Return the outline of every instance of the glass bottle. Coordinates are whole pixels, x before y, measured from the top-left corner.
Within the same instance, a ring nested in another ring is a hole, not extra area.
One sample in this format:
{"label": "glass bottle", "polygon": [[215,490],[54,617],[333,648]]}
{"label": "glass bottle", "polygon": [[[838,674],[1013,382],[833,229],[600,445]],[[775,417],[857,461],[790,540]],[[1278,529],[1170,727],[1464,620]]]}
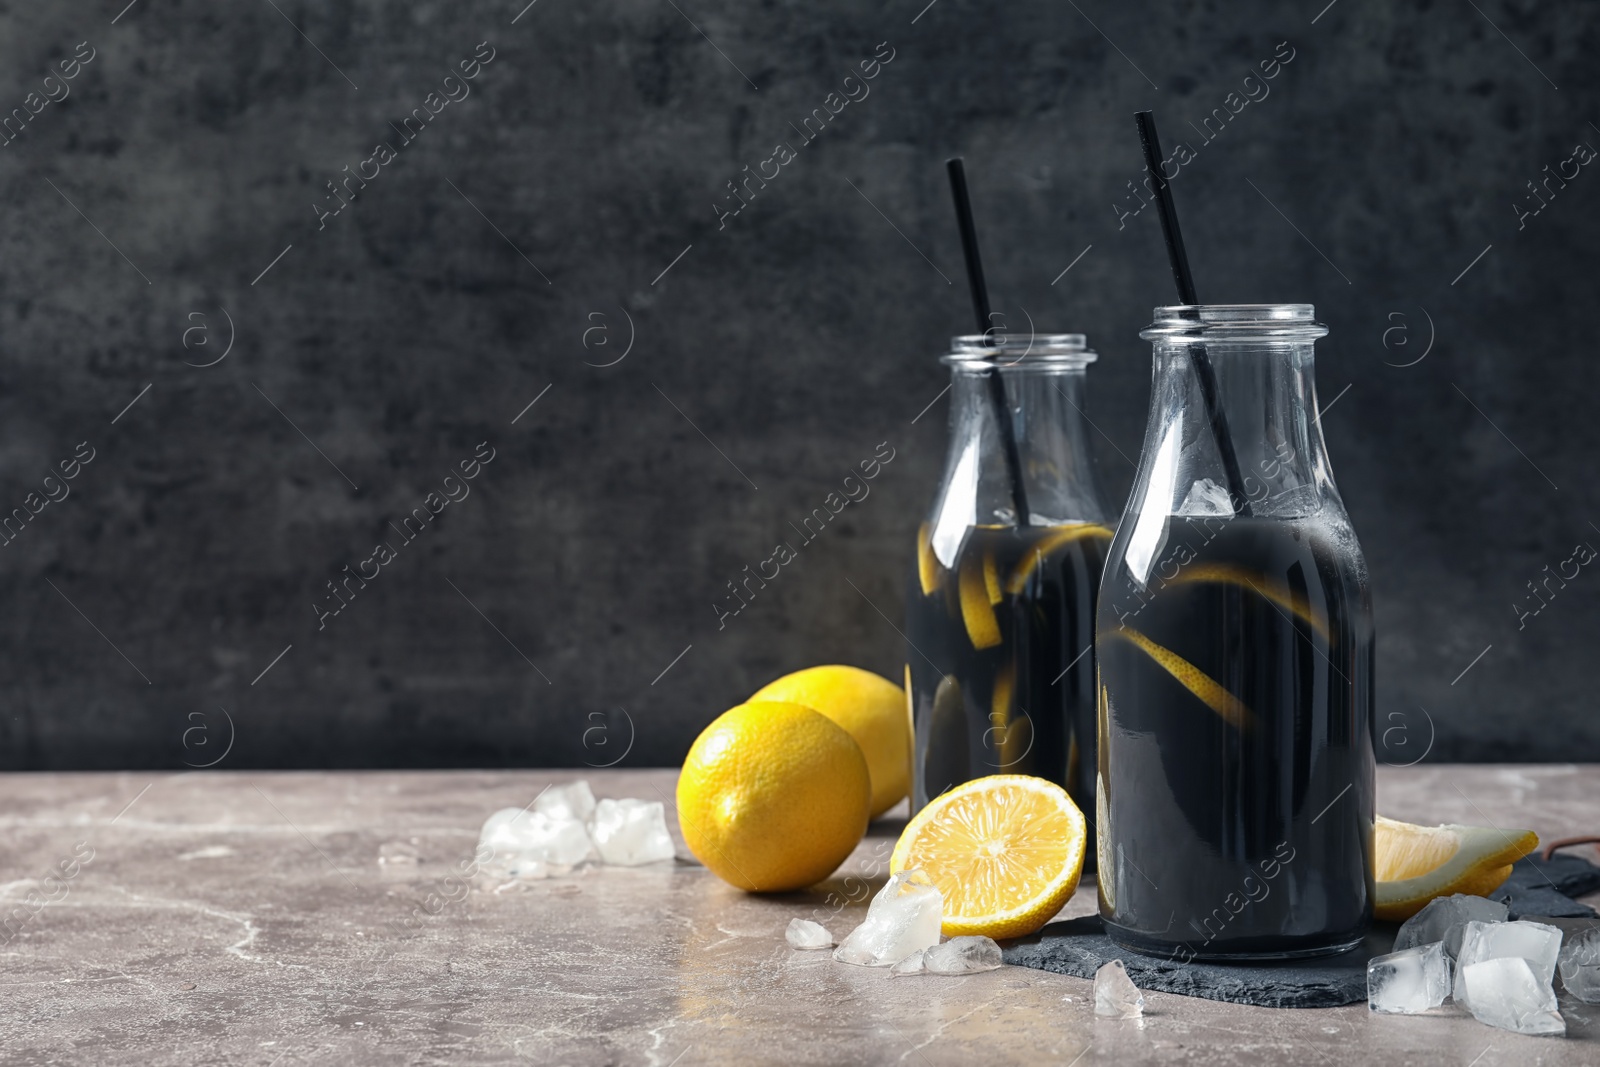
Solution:
{"label": "glass bottle", "polygon": [[[926,521],[920,526],[907,596],[908,686],[915,734],[912,812],[955,784],[992,774],[1030,774],[1062,784],[1092,820],[1095,723],[1093,621],[1102,563],[1112,535],[1092,464],[1084,416],[1086,366],[1098,358],[1080,334],[1057,334],[986,345],[984,335],[957,336],[943,361],[951,370],[950,446],[945,471]],[[1029,522],[1019,527],[988,374],[994,368],[1000,375],[1019,455]]]}
{"label": "glass bottle", "polygon": [[[1365,562],[1332,475],[1316,411],[1313,346],[1327,332],[1308,305],[1163,306],[1141,336],[1154,343],[1154,385],[1140,469],[1105,567],[1097,620],[1100,708],[1098,805],[1100,910],[1109,937],[1132,950],[1182,959],[1269,959],[1335,953],[1359,944],[1372,916],[1374,630]],[[1220,421],[1206,408],[1208,363]],[[1235,463],[1227,464],[1218,437],[1230,438]]]}

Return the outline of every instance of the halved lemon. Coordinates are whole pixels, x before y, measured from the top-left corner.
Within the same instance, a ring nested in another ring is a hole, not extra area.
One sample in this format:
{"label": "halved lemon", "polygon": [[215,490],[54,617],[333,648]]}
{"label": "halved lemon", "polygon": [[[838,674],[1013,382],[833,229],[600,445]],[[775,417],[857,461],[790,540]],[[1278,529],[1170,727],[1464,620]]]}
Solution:
{"label": "halved lemon", "polygon": [[1231,725],[1239,729],[1248,728],[1252,722],[1252,715],[1248,707],[1224,687],[1187,660],[1135,630],[1124,626],[1110,632],[1110,636],[1124,637],[1141,649],[1200,700]]}
{"label": "halved lemon", "polygon": [[1086,538],[1097,538],[1109,541],[1113,536],[1113,531],[1104,525],[1093,523],[1074,523],[1053,528],[1028,550],[1026,554],[1013,570],[1006,581],[1005,591],[1013,595],[1020,594],[1031,576],[1041,562],[1062,545]]}
{"label": "halved lemon", "polygon": [[1535,850],[1539,840],[1535,832],[1449,824],[1429,827],[1392,820],[1378,815],[1374,838],[1375,917],[1396,922],[1410,918],[1436,897],[1460,893],[1484,896],[1498,888],[1512,872],[1512,863]]}
{"label": "halved lemon", "polygon": [[933,800],[908,823],[890,859],[891,873],[920,867],[943,894],[943,932],[946,936],[983,935],[998,939],[1023,936],[1035,932],[1057,914],[1078,887],[1088,831],[1082,813],[1063,789],[1045,780],[1023,775],[996,775],[965,782]]}
{"label": "halved lemon", "polygon": [[976,556],[970,556],[961,563],[958,578],[959,599],[966,630],[974,648],[980,650],[996,646],[1002,642],[997,617],[990,599],[981,563]]}

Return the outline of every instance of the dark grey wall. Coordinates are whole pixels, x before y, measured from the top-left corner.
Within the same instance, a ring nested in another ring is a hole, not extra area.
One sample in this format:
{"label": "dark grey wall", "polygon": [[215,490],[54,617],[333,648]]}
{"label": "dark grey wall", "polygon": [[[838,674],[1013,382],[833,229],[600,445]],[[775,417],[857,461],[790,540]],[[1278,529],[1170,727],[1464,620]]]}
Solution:
{"label": "dark grey wall", "polygon": [[[1218,301],[1312,301],[1333,332],[1319,347],[1325,433],[1374,577],[1380,639],[1379,713],[1393,763],[1420,756],[1437,724],[1431,759],[1600,759],[1594,700],[1600,576],[1585,569],[1521,624],[1513,605],[1585,540],[1600,546],[1593,310],[1600,172],[1588,165],[1536,216],[1524,184],[1599,139],[1595,17],[1585,5],[1305,3],[727,3],[720,0],[419,4],[109,1],[92,5],[0,5],[0,108],[42,106],[46,74],[85,40],[95,55],[0,151],[5,221],[0,270],[0,508],[19,507],[83,441],[95,456],[0,552],[0,765],[15,768],[197,765],[232,767],[611,763],[674,763],[705,722],[781,671],[841,659],[899,676],[902,567],[943,458],[943,404],[912,423],[945,384],[936,356],[968,319],[941,160],[965,153],[998,306],[1047,330],[1084,330],[1104,356],[1090,378],[1106,488],[1121,501],[1140,447],[1149,356],[1136,332],[1171,292],[1153,212],[1117,220],[1139,161],[1131,113],[1155,106],[1167,139],[1202,146],[1175,183],[1203,296]],[[720,631],[715,600],[883,441],[895,452],[871,490]],[[413,544],[391,529],[485,440],[494,458]],[[495,58],[407,145],[393,128],[486,40]],[[319,630],[327,583],[387,538],[399,556]],[[794,127],[876,51],[894,57],[809,145]],[[750,205],[718,225],[728,183],[783,142],[798,152]],[[1193,128],[1265,59],[1294,55],[1209,144]],[[397,153],[336,217],[326,184],[383,142]]]}

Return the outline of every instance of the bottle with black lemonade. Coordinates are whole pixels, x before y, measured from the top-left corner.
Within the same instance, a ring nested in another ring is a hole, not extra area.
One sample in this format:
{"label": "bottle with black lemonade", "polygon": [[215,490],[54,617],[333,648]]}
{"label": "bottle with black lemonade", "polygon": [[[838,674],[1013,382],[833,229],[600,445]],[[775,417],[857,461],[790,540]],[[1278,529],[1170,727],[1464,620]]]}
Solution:
{"label": "bottle with black lemonade", "polygon": [[1182,959],[1269,959],[1337,953],[1359,944],[1372,918],[1375,760],[1371,729],[1375,638],[1364,557],[1334,482],[1317,414],[1312,343],[1327,332],[1308,305],[1184,305],[1160,308],[1143,334],[1155,347],[1152,398],[1140,468],[1105,567],[1096,623],[1099,688],[1098,874],[1101,914],[1110,938],[1135,951]]}
{"label": "bottle with black lemonade", "polygon": [[[956,337],[943,362],[951,368],[950,448],[942,482],[919,532],[907,596],[908,689],[915,735],[912,812],[954,785],[992,774],[1032,774],[1062,785],[1092,821],[1096,737],[1093,634],[1096,596],[1111,532],[1092,464],[1084,411],[1086,367],[1098,358],[1078,333],[995,340],[993,334]],[[1019,523],[1017,497],[998,417],[1010,420],[1027,517]],[[1005,407],[998,406],[989,375],[999,374]]]}

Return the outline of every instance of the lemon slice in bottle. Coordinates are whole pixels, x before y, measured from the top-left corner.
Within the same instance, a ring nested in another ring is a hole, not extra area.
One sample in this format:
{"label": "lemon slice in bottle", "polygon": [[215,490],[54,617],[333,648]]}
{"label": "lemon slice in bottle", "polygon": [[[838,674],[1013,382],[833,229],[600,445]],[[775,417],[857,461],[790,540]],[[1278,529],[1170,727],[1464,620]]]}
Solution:
{"label": "lemon slice in bottle", "polygon": [[929,523],[925,522],[920,525],[916,540],[919,582],[924,595],[932,595],[940,586],[945,569],[938,559],[931,546],[931,528]]}
{"label": "lemon slice in bottle", "polygon": [[1249,708],[1224,687],[1187,660],[1135,630],[1124,626],[1112,632],[1110,636],[1119,636],[1128,640],[1143,651],[1194,695],[1232,726],[1242,730],[1250,727],[1253,718]]}
{"label": "lemon slice in bottle", "polygon": [[996,561],[992,550],[986,550],[983,557],[983,574],[986,592],[991,605],[998,605],[1003,597]]}
{"label": "lemon slice in bottle", "polygon": [[1325,641],[1330,640],[1328,620],[1313,610],[1308,599],[1304,594],[1274,581],[1266,575],[1232,564],[1220,563],[1192,563],[1181,569],[1178,575],[1166,584],[1202,582],[1236,585],[1249,589],[1272,604],[1307,623]]}
{"label": "lemon slice in bottle", "polygon": [[1110,541],[1114,532],[1104,525],[1092,523],[1074,523],[1053,528],[1032,546],[1013,569],[1005,584],[1005,591],[1013,595],[1020,594],[1031,576],[1043,560],[1063,545],[1087,538],[1095,538]]}
{"label": "lemon slice in bottle", "polygon": [[981,561],[974,555],[961,562],[958,579],[960,606],[968,635],[974,648],[980,650],[1000,645],[1001,637],[997,617],[990,599]]}

